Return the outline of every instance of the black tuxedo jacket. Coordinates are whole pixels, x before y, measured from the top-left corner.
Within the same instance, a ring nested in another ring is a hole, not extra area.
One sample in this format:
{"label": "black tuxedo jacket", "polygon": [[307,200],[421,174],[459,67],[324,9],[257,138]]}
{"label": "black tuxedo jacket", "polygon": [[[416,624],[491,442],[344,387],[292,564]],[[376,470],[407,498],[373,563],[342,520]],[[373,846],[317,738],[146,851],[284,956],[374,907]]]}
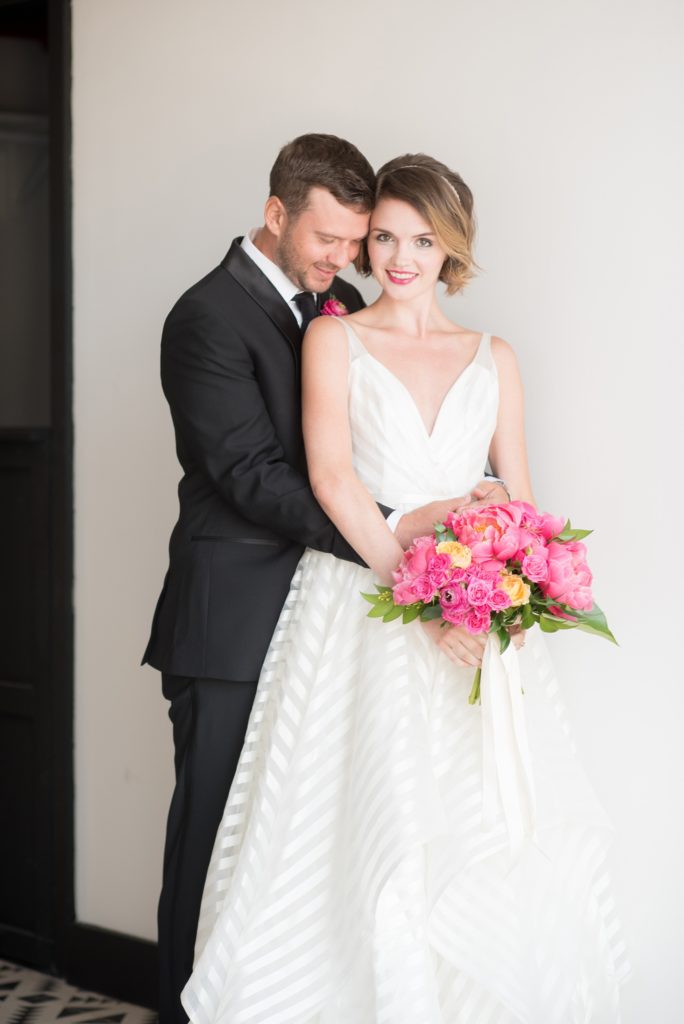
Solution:
{"label": "black tuxedo jacket", "polygon": [[[291,310],[265,276],[240,247],[238,238],[220,265],[181,296],[163,325],[160,378],[173,417],[177,454],[184,473],[179,486],[180,515],[170,539],[170,564],[153,619],[151,636],[142,662],[174,675],[256,681],[298,560],[307,545],[356,562],[360,560],[318,505],[308,483],[301,425],[300,372],[301,331]],[[333,293],[352,312],[364,306],[363,299],[353,286],[337,278],[324,298]]]}

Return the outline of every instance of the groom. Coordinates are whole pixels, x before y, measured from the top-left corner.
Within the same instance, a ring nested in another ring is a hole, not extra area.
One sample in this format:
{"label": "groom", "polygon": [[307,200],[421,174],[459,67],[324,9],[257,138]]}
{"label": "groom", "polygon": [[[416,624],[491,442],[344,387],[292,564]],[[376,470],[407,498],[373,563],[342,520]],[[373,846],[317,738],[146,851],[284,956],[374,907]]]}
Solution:
{"label": "groom", "polygon": [[[306,545],[357,562],[358,558],[315,501],[307,479],[301,426],[300,353],[302,333],[327,300],[333,298],[351,313],[365,305],[356,288],[335,276],[353,260],[367,231],[375,184],[373,168],[353,145],[332,135],[308,134],[283,147],[272,169],[263,227],[234,242],[222,263],[180,297],[166,320],[162,336],[161,383],[170,407],[183,476],[179,486],[180,514],[170,540],[170,561],[143,661],[160,670],[173,728],[176,782],[168,818],[162,891],[159,904],[160,1024],[179,1024],[187,1020],[178,998],[191,972],[201,896],[212,847],[242,746],[261,666],[298,561]],[[437,516],[430,505],[397,519],[396,533],[404,546],[416,535],[429,532]],[[491,500],[505,500],[501,495],[492,490]]]}

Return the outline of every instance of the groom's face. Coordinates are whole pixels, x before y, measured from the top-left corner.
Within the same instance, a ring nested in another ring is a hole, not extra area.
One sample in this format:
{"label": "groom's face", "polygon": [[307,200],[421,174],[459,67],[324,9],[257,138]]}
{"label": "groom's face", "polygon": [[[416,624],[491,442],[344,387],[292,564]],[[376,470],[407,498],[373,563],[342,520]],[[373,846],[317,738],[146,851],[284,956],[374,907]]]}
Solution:
{"label": "groom's face", "polygon": [[285,208],[280,203],[275,261],[290,280],[302,290],[324,292],[329,288],[336,273],[348,265],[357,255],[361,242],[367,233],[370,214],[340,204],[326,188],[311,188],[306,208],[296,218],[289,217]]}

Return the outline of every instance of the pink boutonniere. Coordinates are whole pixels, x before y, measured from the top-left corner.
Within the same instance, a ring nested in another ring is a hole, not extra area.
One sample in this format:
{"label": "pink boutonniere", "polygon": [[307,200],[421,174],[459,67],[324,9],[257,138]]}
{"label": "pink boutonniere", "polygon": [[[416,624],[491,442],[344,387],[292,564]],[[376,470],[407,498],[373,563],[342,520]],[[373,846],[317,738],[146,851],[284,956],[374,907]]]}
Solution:
{"label": "pink boutonniere", "polygon": [[339,300],[333,295],[331,295],[322,306],[320,310],[320,316],[343,316],[348,314],[348,310],[344,303]]}

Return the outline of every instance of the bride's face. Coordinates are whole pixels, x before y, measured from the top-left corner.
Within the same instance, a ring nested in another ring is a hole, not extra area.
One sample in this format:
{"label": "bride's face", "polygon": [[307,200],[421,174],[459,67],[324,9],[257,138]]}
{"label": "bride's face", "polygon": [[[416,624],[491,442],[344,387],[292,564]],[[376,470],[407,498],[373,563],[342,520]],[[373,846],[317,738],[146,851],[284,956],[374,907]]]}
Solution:
{"label": "bride's face", "polygon": [[446,255],[429,223],[410,204],[394,198],[383,198],[377,205],[372,213],[367,244],[369,258],[373,275],[382,287],[392,298],[401,299],[413,298],[434,287],[439,277]]}

